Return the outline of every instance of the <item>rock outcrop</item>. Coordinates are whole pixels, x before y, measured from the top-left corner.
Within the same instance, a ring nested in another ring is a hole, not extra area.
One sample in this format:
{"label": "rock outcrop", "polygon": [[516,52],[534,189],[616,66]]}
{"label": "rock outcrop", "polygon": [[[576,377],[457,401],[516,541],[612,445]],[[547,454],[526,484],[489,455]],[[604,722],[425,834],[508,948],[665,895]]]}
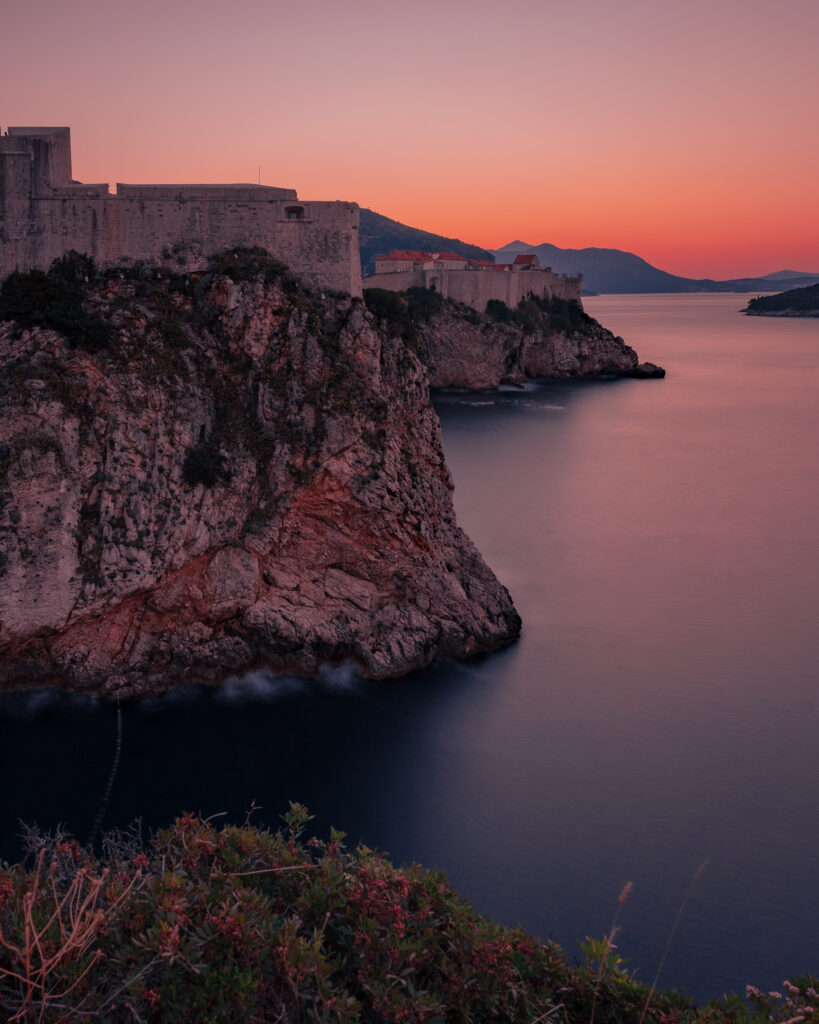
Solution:
{"label": "rock outcrop", "polygon": [[[521,383],[527,379],[613,376],[630,377],[663,377],[666,371],[651,363],[640,363],[636,351],[584,312],[579,304],[559,299],[526,301],[513,311],[500,303],[494,304],[494,315],[481,314],[470,308],[418,289],[410,289],[407,294],[365,292],[365,300],[375,312],[385,315],[391,328],[404,336],[409,336],[427,367],[432,388],[493,389],[504,383]],[[403,316],[397,304],[404,303]]]}
{"label": "rock outcrop", "polygon": [[403,341],[379,331],[359,299],[309,293],[263,253],[228,253],[199,281],[154,267],[105,274],[83,289],[88,331],[73,321],[66,337],[46,327],[0,324],[0,686],[46,684],[131,697],[161,692],[180,680],[217,680],[261,664],[283,672],[313,675],[322,665],[351,659],[366,676],[387,677],[417,668],[440,656],[461,656],[495,648],[517,637],[521,623],[509,596],[456,523],[437,419],[429,404],[427,371]]}

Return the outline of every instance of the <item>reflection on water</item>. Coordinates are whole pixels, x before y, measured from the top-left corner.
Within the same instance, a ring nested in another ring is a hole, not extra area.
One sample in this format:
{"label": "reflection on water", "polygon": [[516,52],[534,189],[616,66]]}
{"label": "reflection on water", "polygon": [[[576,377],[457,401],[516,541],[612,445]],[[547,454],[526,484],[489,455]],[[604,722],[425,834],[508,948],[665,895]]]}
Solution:
{"label": "reflection on water", "polygon": [[[741,318],[742,296],[602,296],[585,301],[589,311],[670,372],[666,380],[534,384],[493,394],[443,394],[437,399],[460,521],[512,593],[525,624],[521,641],[506,651],[465,663],[447,662],[404,679],[373,685],[345,668],[311,683],[256,673],[216,691],[183,691],[124,709],[122,754],[107,821],[122,826],[139,815],[149,827],[185,809],[242,817],[255,799],[272,825],[290,798],[309,804],[322,831],[332,823],[396,858],[441,867],[480,909],[574,948],[578,938],[607,931],[622,884],[631,879],[635,887],[621,918],[620,950],[650,982],[676,910],[699,864],[709,862],[692,895],[661,980],[705,997],[753,984],[776,988],[787,972],[817,971],[819,769],[815,621],[819,544],[816,537],[819,322]],[[115,711],[87,700],[38,694],[4,699],[0,707],[5,785],[0,805],[0,854],[16,856],[16,819],[64,822],[83,839],[91,828],[114,755]]]}

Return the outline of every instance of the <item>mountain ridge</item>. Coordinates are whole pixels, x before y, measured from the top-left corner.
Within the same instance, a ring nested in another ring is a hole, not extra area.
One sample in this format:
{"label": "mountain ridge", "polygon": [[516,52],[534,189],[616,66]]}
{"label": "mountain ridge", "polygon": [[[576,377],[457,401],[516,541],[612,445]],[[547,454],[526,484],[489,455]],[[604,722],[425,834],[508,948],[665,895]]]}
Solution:
{"label": "mountain ridge", "polygon": [[599,247],[587,247],[580,249],[564,249],[549,243],[532,245],[518,239],[492,251],[498,263],[512,262],[510,257],[522,252],[535,252],[544,266],[550,266],[557,273],[584,274],[584,288],[587,292],[642,293],[712,291],[717,292],[766,291],[775,283],[777,289],[801,286],[819,282],[819,274],[782,270],[763,276],[718,280],[708,278],[696,279],[672,274],[655,267],[636,254],[623,250]]}
{"label": "mountain ridge", "polygon": [[535,252],[544,266],[549,266],[557,273],[584,273],[584,292],[635,293],[685,292],[735,292],[779,290],[819,283],[819,273],[780,270],[770,274],[724,280],[688,278],[663,271],[636,254],[624,250],[601,247],[587,247],[580,249],[564,249],[549,243],[533,244],[517,239],[496,249],[485,249],[464,241],[406,225],[367,208],[361,208],[359,234],[362,272],[365,276],[374,272],[376,257],[397,249],[428,251],[456,251],[471,258],[484,259],[500,263],[511,261],[506,258],[521,252]]}

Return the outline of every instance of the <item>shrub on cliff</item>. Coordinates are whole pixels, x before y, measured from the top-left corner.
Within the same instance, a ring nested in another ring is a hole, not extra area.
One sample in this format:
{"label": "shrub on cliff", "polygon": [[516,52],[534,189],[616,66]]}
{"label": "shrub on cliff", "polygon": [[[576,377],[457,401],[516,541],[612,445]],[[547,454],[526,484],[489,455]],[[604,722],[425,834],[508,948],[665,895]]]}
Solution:
{"label": "shrub on cliff", "polygon": [[235,282],[246,281],[262,277],[267,284],[290,277],[289,268],[286,264],[276,259],[263,247],[255,246],[253,247],[236,247],[225,250],[211,257],[208,266],[210,272],[227,276]]}
{"label": "shrub on cliff", "polygon": [[380,1024],[395,1022],[590,1022],[597,1024],[701,1024],[819,1018],[812,978],[787,983],[788,1003],[749,991],[758,1015],[736,998],[698,1010],[683,995],[656,995],[632,980],[606,941],[587,943],[588,962],[571,967],[560,949],[481,917],[451,890],[443,876],[415,865],[399,870],[369,848],[346,849],[343,834],[331,829],[329,841],[303,838],[308,813],[292,803],[283,830],[273,833],[248,826],[222,828],[185,814],[146,845],[132,836],[108,835],[99,858],[61,834],[49,840],[33,835],[33,864],[4,865],[0,873],[0,1009],[3,1019],[49,1023],[85,1020],[232,1024],[309,1021]]}
{"label": "shrub on cliff", "polygon": [[390,333],[413,343],[417,337],[417,324],[427,321],[441,311],[445,300],[434,288],[410,287],[404,292],[394,292],[388,289],[374,288],[365,289],[363,294],[366,307],[378,320],[385,323]]}
{"label": "shrub on cliff", "polygon": [[0,321],[13,320],[22,328],[44,327],[64,335],[71,345],[95,353],[107,345],[111,334],[111,327],[98,317],[87,312],[84,306],[85,285],[95,277],[94,263],[90,258],[72,251],[54,262],[47,273],[35,270],[26,273],[16,272],[8,276],[0,288]]}
{"label": "shrub on cliff", "polygon": [[491,299],[487,302],[485,311],[487,315],[498,322],[511,324],[515,322],[515,318],[514,313],[506,303],[501,300]]}
{"label": "shrub on cliff", "polygon": [[183,479],[189,486],[194,487],[201,484],[209,488],[214,487],[218,483],[229,483],[231,478],[230,472],[225,465],[225,460],[216,441],[209,439],[187,450],[183,463],[182,470]]}
{"label": "shrub on cliff", "polygon": [[402,337],[406,340],[414,340],[416,333],[410,315],[406,298],[404,294],[380,288],[370,288],[364,289],[363,296],[367,310],[374,315],[379,322],[385,323],[389,332],[396,337]]}
{"label": "shrub on cliff", "polygon": [[414,321],[428,320],[442,309],[444,300],[440,293],[433,287],[428,288],[420,287],[409,287],[406,293],[407,308],[410,319]]}
{"label": "shrub on cliff", "polygon": [[555,296],[548,298],[542,298],[531,294],[527,302],[540,310],[544,318],[544,326],[549,330],[568,334],[582,330],[588,326],[593,325],[597,322],[585,312],[579,302]]}

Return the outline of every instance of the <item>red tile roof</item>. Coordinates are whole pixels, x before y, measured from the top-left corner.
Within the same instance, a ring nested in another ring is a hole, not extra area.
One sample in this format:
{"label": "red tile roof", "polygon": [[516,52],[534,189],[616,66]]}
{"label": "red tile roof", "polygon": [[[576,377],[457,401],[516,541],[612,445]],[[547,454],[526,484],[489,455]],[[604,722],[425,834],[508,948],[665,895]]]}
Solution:
{"label": "red tile roof", "polygon": [[380,256],[375,259],[380,260],[407,260],[425,262],[429,259],[428,254],[420,252],[412,251],[395,250],[385,256]]}
{"label": "red tile roof", "polygon": [[376,260],[410,260],[418,262],[427,262],[434,259],[439,260],[453,260],[464,261],[468,258],[460,254],[448,253],[432,253],[406,250],[395,250],[388,254],[376,257]]}
{"label": "red tile roof", "polygon": [[514,265],[519,265],[532,263],[536,261],[538,257],[533,252],[528,254],[521,254],[516,257],[514,261]]}

